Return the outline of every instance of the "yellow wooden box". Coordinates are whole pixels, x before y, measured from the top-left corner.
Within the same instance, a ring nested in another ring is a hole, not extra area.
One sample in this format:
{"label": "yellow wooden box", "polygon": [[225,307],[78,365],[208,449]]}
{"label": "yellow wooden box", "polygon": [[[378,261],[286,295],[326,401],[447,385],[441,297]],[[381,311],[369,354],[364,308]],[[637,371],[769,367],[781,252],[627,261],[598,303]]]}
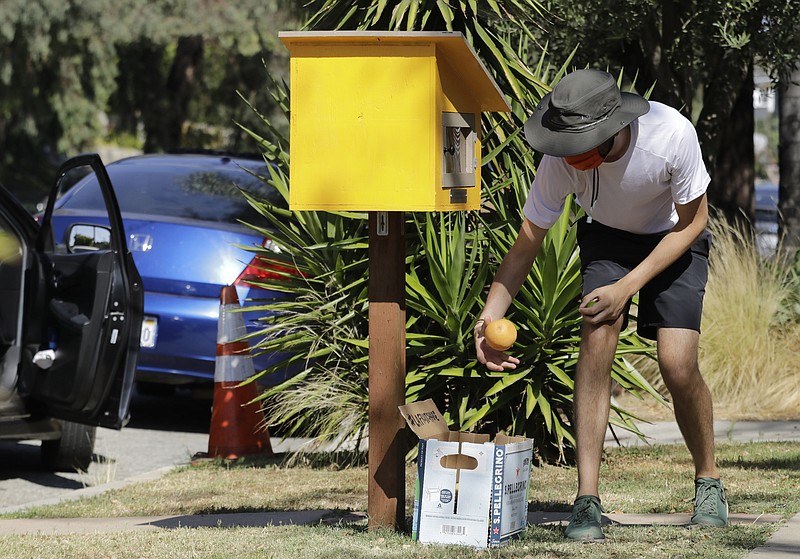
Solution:
{"label": "yellow wooden box", "polygon": [[461,33],[448,32],[343,32],[283,32],[278,35],[290,52],[291,120],[290,206],[293,210],[430,211],[477,209],[480,202],[480,127],[482,111],[511,111],[500,90]]}

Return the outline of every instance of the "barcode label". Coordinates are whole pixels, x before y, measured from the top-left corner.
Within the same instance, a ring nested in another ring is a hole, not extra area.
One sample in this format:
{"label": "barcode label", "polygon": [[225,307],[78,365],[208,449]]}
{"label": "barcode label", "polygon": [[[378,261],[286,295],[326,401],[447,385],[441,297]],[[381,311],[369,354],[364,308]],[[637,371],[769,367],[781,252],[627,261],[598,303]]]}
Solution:
{"label": "barcode label", "polygon": [[461,536],[465,535],[467,531],[466,526],[462,525],[446,525],[442,524],[441,527],[441,533],[446,535],[450,535]]}

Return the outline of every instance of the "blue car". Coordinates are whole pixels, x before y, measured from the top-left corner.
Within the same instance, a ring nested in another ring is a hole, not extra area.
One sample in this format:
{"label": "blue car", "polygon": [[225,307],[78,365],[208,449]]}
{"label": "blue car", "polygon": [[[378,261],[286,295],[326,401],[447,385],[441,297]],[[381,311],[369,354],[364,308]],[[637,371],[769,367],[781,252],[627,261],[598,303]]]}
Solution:
{"label": "blue car", "polygon": [[[135,156],[108,164],[106,168],[115,189],[127,236],[127,243],[142,279],[145,292],[144,313],[136,378],[139,390],[154,392],[180,385],[207,389],[213,385],[221,288],[234,284],[242,304],[278,295],[258,288],[249,283],[273,272],[260,259],[243,247],[263,246],[276,251],[270,240],[244,224],[264,224],[263,220],[249,204],[241,190],[286,208],[285,201],[277,191],[258,178],[269,175],[263,159],[202,153],[188,154]],[[53,218],[56,236],[64,231],[69,222],[104,223],[101,211],[104,203],[96,180],[90,176],[79,181],[57,202]],[[245,322],[253,330],[260,313],[246,313]],[[254,357],[256,371],[269,364],[269,356]],[[273,374],[266,382],[275,384],[286,378]]]}

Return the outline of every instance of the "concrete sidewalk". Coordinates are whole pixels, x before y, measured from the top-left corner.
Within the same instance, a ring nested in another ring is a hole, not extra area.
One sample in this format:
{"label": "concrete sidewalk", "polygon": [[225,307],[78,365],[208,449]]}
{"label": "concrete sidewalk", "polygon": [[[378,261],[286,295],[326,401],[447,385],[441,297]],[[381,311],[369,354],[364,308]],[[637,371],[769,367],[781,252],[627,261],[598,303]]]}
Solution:
{"label": "concrete sidewalk", "polygon": [[[58,535],[100,533],[127,531],[157,531],[181,528],[217,528],[262,527],[269,525],[365,524],[367,519],[364,513],[346,513],[330,510],[288,511],[152,517],[44,519],[14,519],[0,520],[0,536],[29,534],[40,535]],[[784,524],[764,545],[750,552],[744,559],[787,559],[800,557],[800,515],[796,515]],[[635,526],[669,525],[688,526],[690,514],[686,513],[673,514],[605,514],[603,520],[604,524]],[[567,525],[569,513],[531,512],[528,517],[529,523],[543,525]],[[731,514],[730,523],[735,524],[776,523],[781,521],[781,517],[774,515]]]}
{"label": "concrete sidewalk", "polygon": [[[717,442],[733,441],[744,442],[775,441],[800,441],[800,421],[716,421],[714,425],[715,431],[715,438]],[[619,427],[608,429],[605,441],[606,447],[621,446],[634,446],[650,444],[683,444],[683,439],[675,421],[668,422],[642,423],[637,425],[647,440],[643,440],[634,434]]]}
{"label": "concrete sidewalk", "polygon": [[[0,536],[16,534],[39,534],[44,535],[107,532],[134,530],[165,530],[183,527],[262,527],[266,525],[366,523],[366,514],[326,510],[309,511],[288,511],[156,517],[96,518],[68,519],[0,519]],[[800,441],[800,422],[742,422],[720,421],[714,424],[717,441]],[[744,559],[787,559],[800,557],[800,513],[784,523],[765,545],[750,552]],[[684,442],[674,421],[639,425],[647,441],[621,429],[608,430],[606,446],[636,446],[644,444],[676,444]],[[605,524],[634,525],[688,525],[689,514],[604,514]],[[530,512],[528,519],[531,524],[565,525],[568,520],[568,513]],[[776,523],[782,522],[781,517],[774,515],[731,514],[730,521],[735,524]],[[115,487],[161,475],[163,471],[121,482],[75,491],[75,497],[90,496]]]}

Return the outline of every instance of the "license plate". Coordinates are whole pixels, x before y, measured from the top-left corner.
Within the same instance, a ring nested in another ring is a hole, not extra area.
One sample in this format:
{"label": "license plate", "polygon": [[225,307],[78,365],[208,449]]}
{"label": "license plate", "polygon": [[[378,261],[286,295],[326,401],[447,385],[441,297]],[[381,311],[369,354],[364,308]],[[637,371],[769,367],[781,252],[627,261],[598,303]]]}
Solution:
{"label": "license plate", "polygon": [[153,348],[156,344],[158,323],[157,318],[153,317],[143,317],[140,341],[140,347],[145,348]]}

